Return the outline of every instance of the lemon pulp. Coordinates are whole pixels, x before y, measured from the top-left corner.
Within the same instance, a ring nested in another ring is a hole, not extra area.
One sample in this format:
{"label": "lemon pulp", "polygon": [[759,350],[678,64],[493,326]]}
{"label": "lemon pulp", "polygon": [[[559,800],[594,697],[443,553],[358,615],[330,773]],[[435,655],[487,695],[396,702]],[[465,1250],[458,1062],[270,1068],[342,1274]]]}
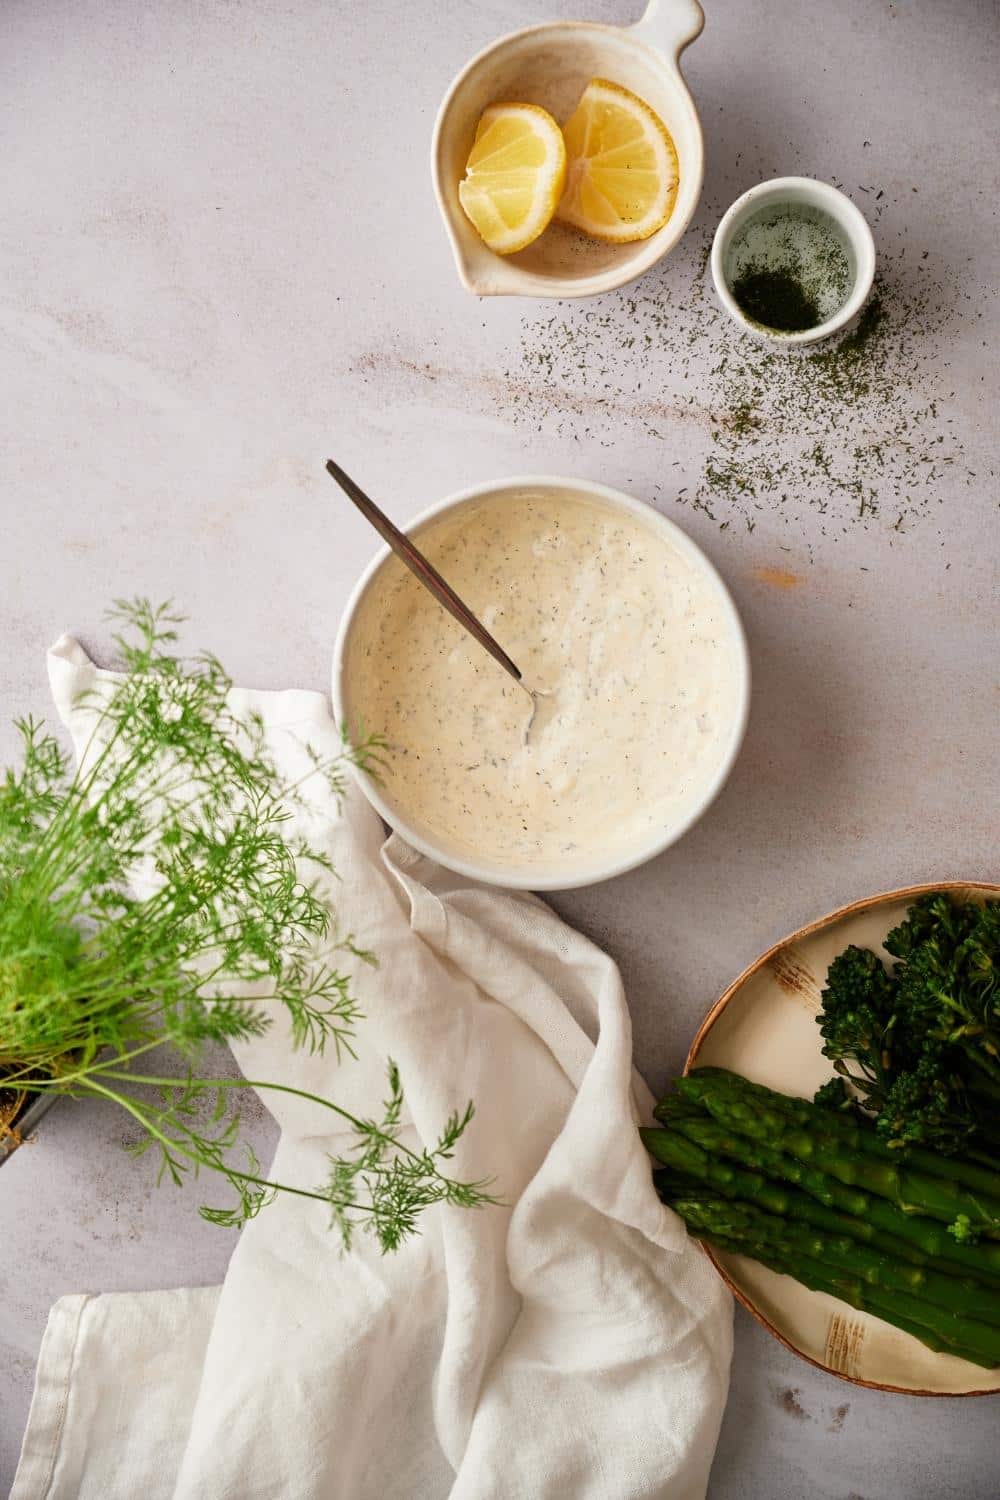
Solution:
{"label": "lemon pulp", "polygon": [[666,222],[674,206],[679,178],[677,156],[671,136],[660,118],[646,103],[621,85],[595,78],[588,85],[576,109],[563,128],[567,154],[566,182],[556,216],[592,237],[614,243],[624,243],[648,238]]}
{"label": "lemon pulp", "polygon": [[561,130],[551,115],[539,106],[526,104],[493,104],[485,110],[478,124],[475,139],[458,192],[462,208],[490,249],[504,256],[526,247],[541,235],[552,219],[565,183],[566,151]]}

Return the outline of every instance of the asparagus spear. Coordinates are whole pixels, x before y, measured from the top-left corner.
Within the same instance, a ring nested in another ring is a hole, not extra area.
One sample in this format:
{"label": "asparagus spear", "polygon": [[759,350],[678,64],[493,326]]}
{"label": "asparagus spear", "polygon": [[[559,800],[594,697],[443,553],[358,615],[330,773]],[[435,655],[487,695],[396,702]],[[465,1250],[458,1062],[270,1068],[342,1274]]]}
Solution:
{"label": "asparagus spear", "polygon": [[[857,1186],[895,1203],[903,1211],[922,1213],[949,1224],[962,1216],[977,1228],[984,1227],[1000,1235],[1000,1202],[986,1197],[944,1175],[936,1176],[909,1167],[904,1161],[885,1160],[860,1152],[852,1152],[843,1139],[821,1131],[822,1119],[815,1130],[803,1127],[782,1110],[744,1096],[723,1070],[708,1079],[693,1075],[676,1081],[681,1097],[700,1103],[720,1123],[750,1137],[778,1146],[784,1151],[814,1165],[848,1186]],[[948,1168],[951,1158],[941,1158],[942,1172]],[[833,1118],[832,1113],[815,1106],[821,1116]]]}
{"label": "asparagus spear", "polygon": [[877,1227],[865,1219],[829,1206],[794,1187],[787,1186],[755,1171],[714,1156],[678,1129],[641,1128],[640,1135],[649,1153],[670,1172],[655,1173],[656,1180],[675,1181],[677,1174],[704,1184],[727,1197],[754,1203],[769,1212],[785,1218],[796,1219],[833,1232],[850,1235],[862,1242],[881,1246],[885,1252],[916,1264],[926,1264],[930,1258],[914,1245],[887,1233],[879,1234]]}
{"label": "asparagus spear", "polygon": [[858,1238],[864,1238],[863,1226],[869,1225],[913,1245],[938,1268],[952,1275],[970,1275],[988,1284],[1000,1284],[1000,1245],[986,1240],[974,1245],[956,1242],[944,1224],[923,1215],[903,1212],[887,1200],[842,1183],[812,1165],[737,1132],[730,1131],[709,1116],[694,1112],[676,1096],[659,1108],[673,1129],[715,1157],[725,1156],[772,1179],[793,1183],[826,1207],[836,1209],[862,1228]]}
{"label": "asparagus spear", "polygon": [[[706,1185],[729,1199],[741,1199],[788,1220],[797,1220],[836,1235],[848,1235],[882,1254],[955,1277],[959,1274],[957,1266],[937,1262],[913,1244],[863,1218],[831,1208],[799,1190],[714,1157],[677,1131],[657,1130],[639,1130],[647,1151],[673,1173]],[[657,1173],[657,1186],[675,1181],[668,1173]],[[983,1316],[986,1323],[1000,1322],[1000,1299],[997,1299],[997,1318]]]}
{"label": "asparagus spear", "polygon": [[877,1291],[858,1282],[856,1286],[850,1283],[848,1278],[839,1278],[835,1287],[822,1266],[800,1259],[794,1266],[771,1247],[762,1246],[755,1250],[738,1241],[728,1239],[722,1235],[697,1230],[689,1225],[692,1234],[725,1253],[749,1255],[776,1272],[789,1275],[811,1289],[837,1297],[850,1305],[880,1318],[916,1338],[935,1352],[944,1352],[993,1369],[993,1364],[977,1350],[969,1349],[935,1331],[912,1322],[902,1315],[897,1304],[890,1309]]}
{"label": "asparagus spear", "polygon": [[[969,1278],[958,1278],[928,1266],[897,1258],[892,1241],[867,1244],[858,1241],[844,1226],[844,1216],[811,1203],[826,1223],[797,1216],[795,1199],[804,1197],[792,1189],[777,1189],[777,1201],[765,1202],[759,1198],[735,1200],[732,1191],[723,1194],[729,1199],[735,1220],[744,1215],[755,1215],[751,1224],[756,1234],[783,1224],[784,1240],[804,1254],[813,1254],[833,1267],[849,1271],[876,1286],[903,1291],[995,1328],[1000,1336],[1000,1291]],[[664,1201],[671,1204],[677,1199],[718,1197],[717,1187],[708,1179],[701,1183],[672,1172],[655,1173],[656,1188]],[[780,1198],[792,1199],[779,1207]]]}
{"label": "asparagus spear", "polygon": [[694,1070],[685,1086],[688,1097],[695,1097],[700,1089],[718,1084],[732,1089],[757,1106],[782,1110],[803,1127],[838,1136],[856,1150],[863,1151],[884,1161],[897,1162],[902,1158],[911,1167],[936,1176],[946,1176],[994,1200],[1000,1201],[1000,1171],[959,1156],[945,1156],[922,1147],[893,1148],[869,1125],[852,1115],[840,1113],[806,1099],[779,1093],[724,1069],[705,1067]]}
{"label": "asparagus spear", "polygon": [[953,1305],[949,1307],[926,1299],[926,1279],[933,1274],[916,1267],[900,1267],[846,1237],[826,1235],[761,1212],[747,1204],[738,1204],[696,1191],[673,1199],[673,1206],[696,1236],[751,1256],[815,1289],[822,1290],[895,1323],[898,1317],[921,1338],[927,1333],[957,1353],[991,1369],[1000,1365],[1000,1329],[978,1321],[975,1310],[976,1290],[955,1279],[940,1277],[953,1291]]}

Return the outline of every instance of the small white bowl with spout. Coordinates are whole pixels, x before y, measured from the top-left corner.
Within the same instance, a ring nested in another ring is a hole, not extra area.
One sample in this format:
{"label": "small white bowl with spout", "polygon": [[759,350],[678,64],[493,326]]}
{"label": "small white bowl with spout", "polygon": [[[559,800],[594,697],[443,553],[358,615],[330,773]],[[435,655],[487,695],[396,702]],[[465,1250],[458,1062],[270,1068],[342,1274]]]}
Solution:
{"label": "small white bowl with spout", "polygon": [[[432,170],[436,195],[462,283],[472,294],[563,298],[588,296],[613,290],[638,277],[668,253],[681,238],[697,206],[703,181],[704,149],[699,117],[679,68],[680,53],[700,34],[705,20],[698,0],[651,0],[640,22],[628,28],[585,22],[554,22],[519,30],[495,42],[475,56],[452,83],[437,114],[432,147]],[[665,225],[648,239],[618,246],[589,239],[556,221],[531,246],[509,257],[498,256],[486,246],[460,206],[458,192],[479,119],[488,104],[502,101],[539,104],[563,124],[573,111],[588,82],[596,76],[622,84],[649,104],[664,122],[674,141],[679,165],[679,186],[673,210]]]}

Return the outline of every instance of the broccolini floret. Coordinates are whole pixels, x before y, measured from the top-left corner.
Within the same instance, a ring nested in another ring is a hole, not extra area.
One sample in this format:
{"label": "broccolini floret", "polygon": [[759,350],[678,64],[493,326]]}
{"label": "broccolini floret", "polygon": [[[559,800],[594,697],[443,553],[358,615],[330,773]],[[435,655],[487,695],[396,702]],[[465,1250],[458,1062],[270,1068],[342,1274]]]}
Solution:
{"label": "broccolini floret", "polygon": [[840,1090],[827,1083],[816,1101],[841,1110],[854,1106],[875,1117],[877,1129],[889,1144],[900,1147],[920,1145],[951,1154],[961,1149],[994,1150],[1000,1143],[1000,902],[957,902],[941,891],[919,898],[885,940],[885,949],[896,962],[890,971],[874,952],[851,945],[830,964],[819,1020],[824,1050],[840,1076]]}

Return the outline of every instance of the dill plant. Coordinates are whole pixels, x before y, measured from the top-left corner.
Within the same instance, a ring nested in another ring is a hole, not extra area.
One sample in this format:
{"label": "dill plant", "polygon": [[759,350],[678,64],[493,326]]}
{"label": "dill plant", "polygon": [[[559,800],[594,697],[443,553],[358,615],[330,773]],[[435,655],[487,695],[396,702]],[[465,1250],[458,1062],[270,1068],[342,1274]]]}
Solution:
{"label": "dill plant", "polygon": [[[462,1182],[448,1175],[447,1164],[472,1116],[472,1105],[448,1119],[434,1148],[413,1150],[401,1140],[403,1093],[397,1068],[389,1063],[388,1096],[377,1118],[360,1119],[329,1099],[265,1080],[211,1078],[207,1066],[211,1045],[259,1036],[273,1023],[276,1007],[287,1015],[294,1047],[348,1054],[359,1016],[337,953],[375,960],[331,934],[329,909],[300,871],[330,867],[325,855],[288,831],[289,811],[313,777],[340,796],[351,759],[376,771],[382,745],[374,738],[325,760],[310,749],[308,774],[296,785],[284,783],[267,751],[261,718],[236,716],[228,705],[230,679],[211,654],[188,660],[174,653],[178,616],[141,600],[115,605],[124,670],[85,697],[92,728],[75,774],[56,740],[31,718],[18,721],[24,757],[0,782],[0,1086],[27,1095],[49,1092],[102,1100],[124,1110],[141,1132],[132,1152],[157,1156],[160,1175],[176,1183],[208,1169],[235,1190],[234,1204],[200,1209],[211,1222],[240,1226],[282,1191],[325,1203],[346,1246],[360,1228],[390,1252],[417,1229],[420,1212],[436,1202],[471,1208],[491,1201],[487,1182]],[[247,1087],[298,1095],[346,1125],[351,1143],[345,1155],[329,1158],[327,1180],[312,1189],[270,1180],[241,1136],[234,1100]],[[180,1058],[181,1077],[148,1072],[149,1054],[165,1044]]]}

